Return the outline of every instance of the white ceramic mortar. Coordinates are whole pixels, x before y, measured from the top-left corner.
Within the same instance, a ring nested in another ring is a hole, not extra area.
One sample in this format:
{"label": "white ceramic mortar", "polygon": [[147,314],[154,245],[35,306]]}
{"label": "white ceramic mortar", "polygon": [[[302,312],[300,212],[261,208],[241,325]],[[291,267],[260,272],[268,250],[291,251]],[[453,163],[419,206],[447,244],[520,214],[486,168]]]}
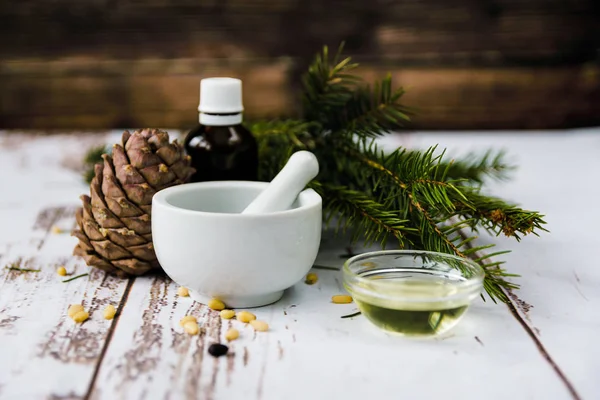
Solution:
{"label": "white ceramic mortar", "polygon": [[301,192],[291,209],[265,214],[240,214],[267,186],[268,182],[232,181],[215,181],[179,185],[159,191],[154,197],[152,203],[152,227],[153,241],[157,257],[163,269],[176,283],[189,289],[193,299],[205,303],[211,298],[219,298],[230,308],[256,307],[272,303],[280,299],[286,289],[301,281],[316,259],[321,237],[322,207],[322,198],[310,188]]}

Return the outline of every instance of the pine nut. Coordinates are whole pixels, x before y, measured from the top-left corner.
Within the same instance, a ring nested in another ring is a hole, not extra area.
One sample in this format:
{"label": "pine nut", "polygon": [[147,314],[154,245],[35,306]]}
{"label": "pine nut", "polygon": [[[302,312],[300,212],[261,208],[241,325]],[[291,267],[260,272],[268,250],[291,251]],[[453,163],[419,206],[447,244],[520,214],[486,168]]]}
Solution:
{"label": "pine nut", "polygon": [[240,311],[242,312],[238,312],[236,316],[237,320],[244,323],[248,323],[254,320],[256,320],[256,316],[253,314],[247,311]]}
{"label": "pine nut", "polygon": [[57,271],[56,271],[59,276],[66,276],[67,274],[66,268],[63,266],[61,266],[57,268]]}
{"label": "pine nut", "polygon": [[269,328],[268,324],[266,322],[257,320],[252,320],[254,321],[250,321],[250,325],[254,328],[255,331],[258,331],[263,332],[268,330]]}
{"label": "pine nut", "polygon": [[189,315],[185,316],[180,320],[179,324],[183,327],[186,323],[191,322],[197,323],[197,318],[194,316]]}
{"label": "pine nut", "polygon": [[235,311],[226,309],[225,309],[220,312],[221,319],[232,319],[235,315]]}
{"label": "pine nut", "polygon": [[81,323],[88,319],[89,317],[89,313],[85,311],[80,311],[76,313],[75,313],[72,318],[76,323]]}
{"label": "pine nut", "polygon": [[212,299],[207,303],[208,307],[214,310],[219,311],[223,310],[225,307],[225,305],[221,300],[217,299]]}
{"label": "pine nut", "polygon": [[315,284],[318,280],[318,278],[317,274],[313,273],[310,273],[306,275],[305,282],[306,284],[311,285]]}
{"label": "pine nut", "polygon": [[227,341],[231,341],[236,339],[238,338],[240,334],[238,330],[233,328],[231,329],[229,329],[225,334],[225,338]]}
{"label": "pine nut", "polygon": [[188,297],[189,295],[189,290],[185,287],[180,286],[177,290],[177,292],[178,296],[183,297]]}
{"label": "pine nut", "polygon": [[336,304],[348,304],[352,302],[353,300],[351,296],[347,295],[334,295],[336,296],[332,296],[332,302]]}
{"label": "pine nut", "polygon": [[197,323],[193,321],[188,321],[190,322],[186,322],[183,326],[185,332],[191,335],[197,335],[199,332],[199,327]]}
{"label": "pine nut", "polygon": [[106,306],[106,307],[103,314],[105,319],[108,320],[112,320],[114,317],[116,313],[116,308],[112,305],[110,304]]}
{"label": "pine nut", "polygon": [[71,304],[68,310],[68,316],[71,318],[73,318],[75,314],[76,314],[81,311],[84,311],[84,307],[80,304],[73,304],[72,306]]}

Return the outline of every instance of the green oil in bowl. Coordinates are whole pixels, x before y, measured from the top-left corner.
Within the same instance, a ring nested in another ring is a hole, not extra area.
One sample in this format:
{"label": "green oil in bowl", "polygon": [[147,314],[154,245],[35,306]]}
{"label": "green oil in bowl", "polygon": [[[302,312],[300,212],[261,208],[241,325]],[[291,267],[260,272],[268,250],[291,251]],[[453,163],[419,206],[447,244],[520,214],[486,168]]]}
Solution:
{"label": "green oil in bowl", "polygon": [[[459,322],[473,299],[481,292],[483,272],[479,266],[464,260],[438,253],[397,251],[384,251],[360,255],[349,260],[344,267],[344,285],[353,297],[362,314],[376,326],[388,332],[409,336],[430,336],[442,334],[450,330]],[[453,258],[445,262],[439,262],[447,257]]]}

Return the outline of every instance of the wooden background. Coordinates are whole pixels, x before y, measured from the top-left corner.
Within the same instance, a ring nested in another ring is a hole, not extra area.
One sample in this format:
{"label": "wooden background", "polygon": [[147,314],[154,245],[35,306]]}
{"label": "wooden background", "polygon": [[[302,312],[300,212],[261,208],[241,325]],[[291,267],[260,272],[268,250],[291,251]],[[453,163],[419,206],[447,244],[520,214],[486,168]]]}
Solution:
{"label": "wooden background", "polygon": [[234,76],[243,79],[247,118],[291,116],[298,112],[298,83],[301,72],[324,43],[334,47],[342,40],[346,40],[348,53],[362,63],[361,73],[369,80],[391,71],[397,83],[410,89],[405,102],[422,110],[413,127],[423,129],[565,128],[600,124],[600,3],[596,0],[326,0],[52,0],[0,1],[0,128],[71,129],[101,129],[146,126],[186,129],[196,124],[199,78],[210,76]]}

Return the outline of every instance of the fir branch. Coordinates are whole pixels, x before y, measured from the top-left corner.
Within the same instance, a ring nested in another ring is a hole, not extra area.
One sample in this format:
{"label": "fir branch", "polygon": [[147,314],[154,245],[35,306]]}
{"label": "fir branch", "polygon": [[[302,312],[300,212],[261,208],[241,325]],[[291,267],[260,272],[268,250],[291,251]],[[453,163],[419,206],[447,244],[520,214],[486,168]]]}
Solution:
{"label": "fir branch", "polygon": [[[525,210],[498,198],[482,195],[479,189],[461,185],[459,181],[447,178],[451,166],[443,160],[444,152],[434,157],[435,146],[422,152],[414,151],[407,152],[401,149],[386,155],[378,151],[373,142],[362,141],[359,149],[347,149],[348,153],[368,166],[381,172],[401,189],[406,191],[410,204],[418,210],[424,210],[429,225],[433,226],[435,220],[445,220],[455,215],[460,215],[469,221],[474,230],[478,225],[496,234],[502,233],[520,240],[519,233],[523,235],[532,233],[537,235],[536,230],[547,230],[542,226],[546,223],[539,212]],[[478,176],[488,170],[487,156],[484,156],[478,163],[479,169],[471,166],[471,171],[479,171]],[[386,185],[386,194],[400,200],[398,193]],[[427,211],[420,205],[427,204]],[[379,182],[373,182],[374,185],[382,184]],[[495,163],[500,158],[494,157]]]}
{"label": "fir branch", "polygon": [[322,53],[316,55],[314,60],[302,78],[303,90],[302,98],[304,119],[308,121],[313,121],[326,124],[328,120],[328,116],[334,108],[341,107],[352,98],[355,87],[361,79],[348,73],[358,65],[351,62],[350,57],[344,59],[339,61],[345,43],[341,43],[335,56],[330,60],[328,47],[324,45]]}
{"label": "fir branch", "polygon": [[[453,180],[455,184],[466,184],[479,186],[484,183],[485,178],[489,178],[500,181],[508,179],[510,171],[516,170],[516,167],[507,163],[505,159],[506,155],[505,151],[495,151],[491,149],[480,155],[474,153],[470,153],[457,159],[453,159],[448,161],[444,160],[440,161],[439,172],[445,172],[445,178]],[[413,152],[420,154],[423,150],[406,150],[407,155]],[[438,180],[444,178],[441,176],[435,176]]]}
{"label": "fir branch", "polygon": [[325,131],[364,136],[376,136],[388,131],[399,128],[410,121],[411,110],[399,102],[405,92],[403,88],[393,89],[391,74],[375,84],[373,89],[363,84],[361,78],[347,73],[359,65],[351,62],[350,57],[338,62],[343,48],[342,42],[333,60],[330,60],[327,46],[324,47],[322,53],[317,55],[302,79],[303,87],[303,114],[305,120],[318,122]]}
{"label": "fir branch", "polygon": [[[495,303],[497,299],[505,303],[509,301],[507,295],[511,290],[519,288],[519,285],[512,282],[508,282],[504,278],[518,277],[518,274],[511,274],[499,266],[506,263],[502,261],[491,262],[489,259],[498,255],[507,253],[510,251],[504,251],[482,255],[481,250],[490,246],[484,246],[476,247],[468,240],[469,236],[462,230],[458,230],[458,233],[465,243],[464,246],[470,257],[484,269],[486,276],[501,277],[501,285],[493,285],[489,280],[484,280],[484,288],[488,294],[492,292],[491,298]],[[462,222],[458,222],[456,225],[461,225]]]}
{"label": "fir branch", "polygon": [[[499,266],[505,263],[504,261],[496,261],[492,262],[491,259],[503,254],[510,252],[508,251],[499,251],[485,254],[482,252],[496,246],[492,244],[478,246],[474,244],[478,236],[469,236],[463,229],[469,226],[464,220],[453,224],[440,227],[440,230],[452,244],[452,251],[434,250],[440,243],[427,243],[423,244],[423,248],[429,250],[448,253],[457,255],[463,258],[468,258],[480,265],[484,271],[484,289],[492,301],[496,301],[507,302],[506,291],[519,287],[516,284],[507,280],[507,278],[517,277],[519,275],[509,273]],[[451,233],[457,232],[456,236],[450,239]],[[426,235],[431,240],[436,238],[432,235]],[[461,265],[456,265],[456,268],[461,269]],[[448,243],[441,243],[442,247]]]}
{"label": "fir branch", "polygon": [[328,224],[334,216],[341,216],[336,230],[346,230],[350,225],[353,229],[353,241],[357,240],[359,236],[363,236],[366,244],[369,245],[376,241],[384,247],[390,235],[397,239],[399,247],[403,247],[411,242],[407,240],[407,235],[416,232],[414,228],[406,226],[407,220],[399,218],[397,213],[388,210],[381,204],[370,198],[363,193],[351,190],[346,187],[326,184],[320,184],[313,182],[312,186],[324,199],[325,220]]}
{"label": "fir branch", "polygon": [[[378,150],[374,140],[362,140],[357,145],[348,144],[344,146],[347,155],[363,164],[352,168],[357,169],[372,168],[374,173],[372,183],[374,187],[384,186],[386,190],[381,193],[388,198],[398,200],[404,196],[408,198],[410,206],[427,215],[427,219],[433,223],[433,219],[421,204],[423,202],[448,212],[454,212],[456,206],[455,201],[467,208],[471,207],[468,201],[454,181],[445,179],[448,166],[442,165],[443,153],[434,157],[436,146],[422,152],[413,151],[409,152],[401,148],[387,155]],[[388,181],[382,184],[382,180]]]}
{"label": "fir branch", "polygon": [[[407,237],[416,247],[431,251],[453,254],[468,259],[471,249],[464,247],[475,240],[475,237],[462,238],[458,236],[454,238],[450,237],[451,233],[466,226],[474,226],[480,221],[476,218],[468,218],[457,226],[452,226],[451,230],[445,230],[439,225],[446,220],[439,215],[450,217],[457,213],[457,207],[466,211],[477,212],[476,208],[465,194],[474,192],[470,188],[454,185],[453,180],[445,180],[449,165],[443,163],[443,152],[435,157],[435,146],[423,152],[413,151],[408,152],[403,149],[399,149],[387,155],[379,151],[374,143],[362,140],[357,148],[353,148],[346,144],[347,154],[362,164],[362,169],[372,168],[373,186],[379,186],[385,189],[381,191],[386,199],[384,208],[398,210],[397,214],[409,219],[412,227],[418,227],[417,231],[409,232]],[[504,270],[498,269],[491,270],[485,269],[484,287],[489,296],[495,301],[496,298],[505,301],[502,288],[509,288],[513,284],[503,279],[508,276]],[[361,168],[354,165],[354,169]],[[477,250],[484,249],[478,246]]]}
{"label": "fir branch", "polygon": [[476,229],[477,226],[481,226],[489,232],[497,236],[502,233],[506,236],[513,237],[518,241],[525,235],[530,234],[538,235],[537,231],[549,231],[542,226],[546,224],[543,218],[543,215],[535,211],[525,210],[515,205],[508,203],[502,199],[481,194],[479,190],[465,188],[463,192],[472,206],[468,209],[457,203],[456,215],[460,216],[469,220],[472,229]]}
{"label": "fir branch", "polygon": [[[338,64],[339,52],[331,64],[326,47],[322,54],[318,55],[304,78],[304,114],[306,120],[319,122],[321,129],[312,131],[313,137],[320,138],[315,150],[322,151],[320,181],[316,187],[323,197],[327,215],[341,215],[345,229],[351,225],[357,231],[365,231],[367,238],[385,245],[385,238],[393,232],[394,223],[403,227],[396,235],[401,244],[438,252],[453,254],[466,258],[492,246],[473,246],[476,236],[463,236],[462,229],[482,226],[489,230],[501,231],[519,239],[518,233],[533,232],[544,224],[540,214],[523,210],[505,203],[501,200],[481,195],[475,187],[481,185],[486,177],[502,179],[511,168],[504,161],[504,154],[488,152],[480,157],[471,155],[455,161],[444,161],[444,153],[435,156],[435,147],[423,151],[399,149],[389,154],[379,151],[371,138],[392,129],[397,129],[409,120],[407,109],[399,103],[404,93],[401,88],[394,91],[389,76],[372,89],[361,84],[359,78],[351,79],[346,70],[356,67],[349,58]],[[488,261],[502,253],[495,252],[475,259],[485,270],[484,288],[492,299],[507,300],[504,290],[517,286],[505,279],[513,275],[500,268],[501,261]],[[447,227],[447,219],[459,216],[460,221]],[[356,136],[363,140],[354,141]]]}
{"label": "fir branch", "polygon": [[486,177],[498,180],[504,180],[508,178],[508,173],[516,167],[505,162],[506,154],[504,151],[494,151],[490,149],[481,155],[471,153],[457,160],[453,160],[448,163],[447,177],[456,180],[466,180],[467,182],[474,183],[481,185]]}
{"label": "fir branch", "polygon": [[310,129],[318,128],[318,124],[313,122],[307,122],[295,120],[285,120],[283,121],[274,120],[270,121],[262,121],[249,124],[249,128],[257,140],[259,159],[259,179],[266,181],[270,181],[281,169],[294,151],[303,150],[315,151],[316,145],[315,139],[309,133]]}
{"label": "fir branch", "polygon": [[[502,231],[519,239],[517,232],[524,234],[543,228],[544,222],[538,213],[525,211],[495,198],[480,194],[477,189],[465,184],[469,182],[480,183],[486,175],[500,174],[507,170],[501,155],[488,153],[479,158],[472,156],[452,162],[445,161],[443,151],[438,154],[435,146],[423,151],[400,149],[387,154],[378,149],[373,139],[365,138],[354,140],[347,137],[316,137],[310,133],[311,129],[302,121],[281,121],[258,126],[257,135],[262,158],[268,161],[269,172],[263,175],[263,179],[271,179],[279,170],[294,150],[309,148],[320,156],[321,171],[318,180],[311,185],[323,196],[326,221],[339,215],[338,228],[353,228],[353,242],[364,232],[367,245],[378,241],[384,248],[387,237],[399,237],[399,246],[417,248],[457,255],[464,258],[473,256],[473,252],[484,250],[486,246],[472,247],[477,237],[456,235],[464,228],[476,229],[481,226],[496,233]],[[476,260],[485,270],[484,288],[492,300],[506,301],[504,290],[518,287],[505,279],[514,276],[499,267],[503,261]],[[445,221],[456,216],[462,218],[457,224],[446,226]],[[488,257],[495,257],[500,254],[492,253]]]}
{"label": "fir branch", "polygon": [[403,127],[405,123],[410,122],[411,109],[399,103],[401,98],[405,92],[402,88],[392,90],[392,79],[389,74],[386,78],[376,83],[372,91],[369,86],[360,87],[355,90],[351,98],[346,101],[343,106],[337,108],[329,114],[326,127],[334,132],[344,131],[354,135],[365,136],[379,136],[389,131]]}

